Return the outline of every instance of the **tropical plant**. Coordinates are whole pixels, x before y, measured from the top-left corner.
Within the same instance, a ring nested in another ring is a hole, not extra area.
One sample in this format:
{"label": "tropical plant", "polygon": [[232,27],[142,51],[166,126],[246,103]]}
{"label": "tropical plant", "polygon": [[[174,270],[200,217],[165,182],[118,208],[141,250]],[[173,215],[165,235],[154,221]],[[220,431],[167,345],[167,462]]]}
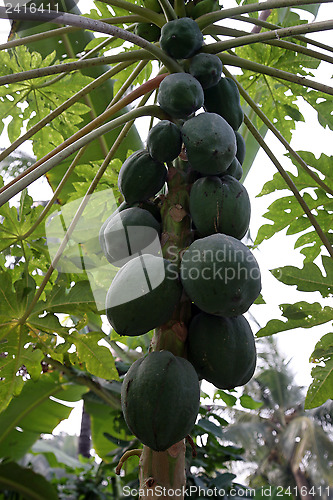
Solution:
{"label": "tropical plant", "polygon": [[[271,342],[264,364],[246,388],[242,397],[250,396],[256,401],[261,402],[258,409],[249,411],[229,408],[229,418],[233,422],[223,429],[224,439],[243,447],[246,451],[244,458],[251,487],[257,488],[268,485],[280,487],[281,491],[288,492],[296,498],[307,499],[316,494],[329,499],[332,482],[331,472],[333,457],[333,447],[331,418],[332,406],[330,402],[318,409],[304,410],[304,388],[295,384],[294,375],[289,363],[281,355],[275,343]],[[219,415],[227,416],[225,411]]]}
{"label": "tropical plant", "polygon": [[[1,45],[0,94],[1,128],[11,117],[6,129],[11,145],[0,152],[6,173],[16,176],[0,188],[1,248],[0,266],[0,338],[2,354],[0,360],[0,442],[2,487],[22,491],[29,484],[36,496],[56,498],[53,487],[16,463],[27,452],[42,433],[51,433],[58,422],[69,415],[71,408],[64,403],[83,399],[90,417],[93,447],[106,462],[119,452],[119,442],[130,444],[124,458],[139,452],[132,449],[136,442],[120,413],[120,378],[143,353],[165,349],[183,357],[188,323],[192,313],[190,300],[186,299],[175,321],[158,326],[155,333],[124,337],[106,331],[102,321],[105,293],[117,271],[103,256],[97,237],[101,226],[123,200],[124,189],[131,196],[134,188],[141,187],[139,179],[131,175],[133,156],[144,146],[134,126],[138,118],[147,117],[151,129],[155,119],[170,120],[169,111],[189,115],[187,104],[193,98],[198,109],[203,104],[200,86],[188,72],[199,73],[171,56],[183,57],[162,40],[166,25],[178,18],[194,18],[196,51],[204,34],[203,54],[216,54],[223,64],[224,76],[241,96],[245,119],[240,129],[248,150],[242,166],[244,181],[260,146],[279,171],[264,187],[260,195],[287,189],[289,194],[275,201],[264,216],[274,223],[260,227],[255,245],[287,228],[288,234],[300,234],[296,244],[306,258],[302,269],[289,266],[272,272],[279,280],[304,292],[318,290],[325,299],[332,293],[332,241],[331,225],[333,188],[329,158],[323,154],[318,159],[309,151],[294,151],[289,143],[295,123],[304,119],[298,105],[300,97],[314,108],[321,126],[332,129],[332,88],[312,77],[322,60],[332,64],[331,47],[313,39],[310,34],[332,29],[333,21],[314,21],[321,2],[314,0],[269,0],[262,2],[239,1],[232,8],[223,8],[215,2],[154,1],[95,0],[91,11],[83,16],[72,1],[0,6],[0,17],[14,20],[8,42]],[[176,247],[176,261],[193,239],[188,212],[188,188],[198,177],[185,178],[186,163],[183,151],[173,164],[168,161],[168,187],[154,200],[162,215],[163,256],[171,256],[172,245]],[[159,484],[175,488],[185,486],[185,445],[183,441],[171,451],[154,451],[144,446],[140,462],[140,484],[146,490]],[[297,328],[329,323],[333,318],[331,306],[304,301],[280,305],[285,320],[273,319],[258,333],[259,337]],[[332,333],[325,334],[312,357],[318,364],[313,372],[314,380],[306,399],[307,409],[322,404],[333,394]],[[10,155],[29,140],[37,160],[17,175],[14,168],[8,169]],[[54,193],[45,207],[35,204],[25,188],[44,175]],[[297,175],[287,172],[263,137],[269,129],[281,143],[297,169]],[[157,310],[154,303],[139,308],[145,322],[171,306],[167,300],[159,301]],[[164,85],[169,75],[172,81],[192,81],[189,92],[174,96]],[[228,127],[223,126],[231,140],[229,153],[218,151],[226,169],[237,149]],[[189,118],[182,137],[192,158],[196,157],[189,135],[194,120]],[[256,298],[259,282],[243,298],[247,308]],[[241,30],[232,24],[235,19],[253,30]],[[154,36],[142,29],[141,22],[153,26]],[[6,203],[21,192],[19,206]],[[239,118],[243,116],[237,99],[232,99]],[[156,40],[156,27],[162,29],[161,46]],[[112,303],[107,312],[112,322],[115,314]],[[237,79],[230,71],[234,66],[241,70]],[[161,85],[160,105],[154,100]],[[175,287],[171,293],[177,303],[178,292]],[[214,155],[207,169],[217,164]],[[222,237],[214,235],[214,245]],[[202,301],[205,294],[196,290]],[[154,197],[160,187],[147,197]]]}

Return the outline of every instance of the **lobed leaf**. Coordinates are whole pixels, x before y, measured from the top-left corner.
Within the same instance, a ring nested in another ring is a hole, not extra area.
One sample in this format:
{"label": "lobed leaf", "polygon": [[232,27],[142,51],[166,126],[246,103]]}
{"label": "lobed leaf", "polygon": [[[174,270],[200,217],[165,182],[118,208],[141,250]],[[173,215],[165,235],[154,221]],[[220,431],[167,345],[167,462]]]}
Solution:
{"label": "lobed leaf", "polygon": [[287,266],[271,270],[271,273],[280,281],[288,285],[296,285],[297,290],[309,292],[319,291],[323,297],[327,297],[333,294],[333,262],[331,258],[327,256],[322,256],[322,262],[325,272],[325,276],[316,264],[306,262],[302,269],[292,266]]}
{"label": "lobed leaf", "polygon": [[70,337],[75,345],[76,345],[78,357],[81,362],[85,364],[87,370],[91,374],[95,376],[110,380],[119,380],[119,376],[115,366],[115,362],[111,352],[106,346],[97,343],[106,336],[101,332],[91,332],[83,333],[73,332]]}
{"label": "lobed leaf", "polygon": [[316,363],[316,366],[312,369],[311,373],[313,380],[308,390],[305,401],[305,408],[308,409],[317,407],[325,403],[329,399],[333,399],[333,333],[328,333],[322,337],[315,347],[315,349],[310,358],[310,362]]}
{"label": "lobed leaf", "polygon": [[258,337],[265,337],[273,334],[298,328],[311,328],[311,327],[326,323],[333,320],[333,308],[326,306],[324,307],[318,303],[311,304],[304,301],[293,304],[282,304],[279,306],[286,321],[275,319],[269,321],[266,326],[259,330],[256,335]]}

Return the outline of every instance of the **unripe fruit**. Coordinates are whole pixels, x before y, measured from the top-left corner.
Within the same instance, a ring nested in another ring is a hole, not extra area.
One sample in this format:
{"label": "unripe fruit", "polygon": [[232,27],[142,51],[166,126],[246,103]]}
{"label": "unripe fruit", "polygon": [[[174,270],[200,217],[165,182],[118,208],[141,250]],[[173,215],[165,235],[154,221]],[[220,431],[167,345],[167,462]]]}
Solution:
{"label": "unripe fruit", "polygon": [[200,83],[204,90],[217,84],[221,78],[222,71],[223,67],[221,60],[217,56],[212,54],[201,53],[196,55],[191,59],[189,67],[189,71]]}
{"label": "unripe fruit", "polygon": [[202,113],[185,122],[182,128],[182,133],[183,141],[185,145],[188,159],[193,169],[205,175],[214,175],[221,174],[226,171],[236,154],[236,140],[234,132],[228,123],[220,116],[214,113]]}
{"label": "unripe fruit", "polygon": [[203,106],[204,96],[202,87],[196,78],[187,73],[173,73],[164,78],[160,85],[157,99],[160,106],[166,113],[175,118],[182,118],[184,119],[190,116],[201,107]]}
{"label": "unripe fruit", "polygon": [[151,156],[156,160],[162,162],[169,162],[175,159],[181,153],[182,142],[181,131],[177,125],[167,120],[162,120],[152,127],[148,134],[147,143],[147,148]]}
{"label": "unripe fruit", "polygon": [[197,23],[193,19],[186,17],[176,19],[168,22],[162,27],[160,41],[161,48],[170,56],[176,59],[184,59],[189,58],[199,51],[203,43],[203,36]]}

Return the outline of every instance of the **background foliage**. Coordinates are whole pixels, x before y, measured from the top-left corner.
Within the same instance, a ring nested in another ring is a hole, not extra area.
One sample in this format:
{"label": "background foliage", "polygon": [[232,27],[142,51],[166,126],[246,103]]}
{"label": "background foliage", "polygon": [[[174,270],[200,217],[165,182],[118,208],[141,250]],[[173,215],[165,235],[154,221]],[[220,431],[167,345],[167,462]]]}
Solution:
{"label": "background foliage", "polygon": [[[121,200],[117,187],[117,174],[124,158],[143,145],[137,131],[128,127],[125,139],[115,146],[119,128],[102,135],[97,134],[78,151],[59,162],[59,155],[46,175],[54,194],[49,203],[39,204],[18,182],[19,202],[1,205],[0,274],[0,425],[0,485],[8,499],[12,487],[29,498],[28,487],[42,498],[121,498],[121,487],[125,480],[114,475],[114,465],[125,450],[138,446],[135,438],[129,434],[120,411],[120,380],[126,369],[148,346],[151,335],[125,339],[105,330],[90,284],[85,263],[102,258],[96,238],[79,245],[81,253],[71,256],[72,272],[54,271],[46,240],[45,220],[61,207],[96,191],[112,189],[118,204]],[[211,51],[219,54],[225,65],[225,75],[238,65],[237,79],[247,117],[241,131],[247,142],[247,155],[244,165],[245,178],[261,145],[279,170],[262,188],[258,196],[279,195],[264,215],[268,222],[261,226],[252,245],[259,248],[262,242],[284,233],[298,236],[294,247],[304,258],[302,269],[290,265],[270,271],[277,280],[300,291],[298,302],[280,305],[282,317],[271,320],[257,332],[258,339],[279,332],[322,325],[324,335],[311,356],[313,381],[305,399],[305,409],[318,407],[333,395],[333,309],[326,300],[332,296],[333,279],[332,252],[332,201],[333,187],[331,158],[323,154],[317,159],[306,143],[302,151],[295,151],[288,145],[297,122],[304,121],[301,103],[305,101],[315,110],[319,124],[332,131],[332,88],[315,82],[316,70],[323,60],[332,63],[331,48],[302,35],[287,38],[273,36],[265,44],[254,31],[252,43],[242,44],[255,25],[264,33],[281,28],[311,24],[305,19],[315,20],[320,3],[293,6],[291,1],[281,8],[267,1],[267,10],[272,8],[267,22],[255,9],[257,2],[239,0],[234,11],[226,9],[199,18]],[[11,145],[0,153],[3,180],[1,186],[37,161],[43,164],[45,157],[102,114],[108,107],[120,102],[119,110],[132,112],[134,104],[123,100],[135,88],[143,89],[141,98],[155,89],[144,85],[161,69],[152,54],[121,39],[70,27],[62,28],[43,22],[18,21],[13,25],[9,43],[0,47],[0,127],[7,132]],[[212,405],[203,403],[194,435],[198,448],[197,458],[192,458],[188,448],[188,484],[231,487],[236,476],[225,467],[233,461],[255,460],[259,465],[252,481],[260,498],[259,486],[283,484],[265,469],[267,457],[260,456],[257,436],[251,449],[245,438],[235,446],[235,428],[238,437],[256,424],[266,432],[267,424],[280,407],[283,416],[295,410],[295,420],[316,429],[315,419],[304,414],[301,393],[296,386],[297,399],[292,398],[287,379],[277,381],[272,375],[283,377],[283,368],[265,368],[241,397],[218,390]],[[76,459],[58,450],[56,441],[40,441],[40,435],[51,434],[56,425],[70,414],[70,403],[83,399],[90,417],[93,447],[104,462],[98,466],[92,460]],[[165,19],[135,2],[115,1],[94,1],[95,8],[85,14],[89,19],[108,20],[132,32],[134,22],[151,15],[162,25]],[[263,139],[268,129],[282,142],[294,166],[288,173]],[[285,446],[295,434],[282,418],[278,450],[282,463],[287,463]],[[125,464],[126,483],[135,486],[137,474],[135,458]],[[327,448],[327,464],[332,462],[332,445],[320,434],[321,451]],[[291,401],[275,401],[273,387],[280,385]],[[80,14],[76,6],[60,2],[62,11]],[[319,291],[323,300],[311,303],[306,292]],[[319,479],[326,485],[330,479],[321,467],[318,454]],[[235,29],[231,19],[236,16],[242,20],[244,31]],[[101,206],[98,215],[100,224],[108,215]],[[227,20],[221,24],[212,24],[224,12]],[[305,455],[301,455],[297,466],[304,470]],[[241,412],[250,420],[239,425]],[[330,424],[327,411],[321,421]],[[224,432],[227,421],[235,424]],[[273,435],[269,428],[266,445]],[[20,486],[15,483],[19,474],[22,479]],[[320,484],[318,479],[308,478],[314,484]],[[124,22],[116,18],[129,15]],[[230,444],[222,444],[228,437]]]}

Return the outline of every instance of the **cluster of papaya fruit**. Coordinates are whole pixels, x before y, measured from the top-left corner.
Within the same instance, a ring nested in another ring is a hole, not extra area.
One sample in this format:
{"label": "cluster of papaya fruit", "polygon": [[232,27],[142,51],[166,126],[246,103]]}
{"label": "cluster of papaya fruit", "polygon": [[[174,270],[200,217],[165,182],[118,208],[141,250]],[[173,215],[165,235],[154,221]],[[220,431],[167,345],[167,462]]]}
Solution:
{"label": "cluster of papaya fruit", "polygon": [[[199,379],[205,379],[221,389],[230,389],[247,383],[253,375],[256,364],[256,352],[254,338],[249,324],[243,315],[259,295],[261,284],[259,267],[250,250],[240,241],[248,230],[250,218],[250,201],[246,190],[240,182],[245,151],[245,143],[238,131],[243,119],[238,89],[233,80],[222,76],[222,63],[217,56],[202,52],[203,36],[196,22],[192,18],[184,17],[166,23],[161,30],[160,46],[170,56],[184,63],[184,72],[167,75],[160,84],[157,99],[159,105],[171,119],[159,121],[148,133],[147,149],[134,152],[123,164],[119,174],[119,188],[125,201],[104,223],[100,232],[100,243],[109,262],[120,268],[107,293],[106,304],[107,319],[119,335],[140,335],[171,321],[182,297],[187,296],[192,304],[192,317],[186,326],[188,331],[186,343],[187,360],[166,350],[152,352],[135,362],[126,374],[122,388],[122,409],[129,428],[144,444],[157,451],[163,451],[186,436],[194,426],[199,406]],[[177,168],[176,158],[186,158],[187,167],[195,176],[189,185],[189,214],[193,229],[192,243],[182,249],[180,262],[173,262],[163,257],[163,225],[157,204],[152,201],[165,185],[171,168]],[[195,115],[203,107],[205,111]]]}
{"label": "cluster of papaya fruit", "polygon": [[[218,0],[187,0],[184,5],[186,17],[195,19],[205,14],[219,10],[220,10],[220,6]],[[156,24],[141,22],[136,24],[135,29],[135,33],[145,39],[151,42],[158,42],[162,31]],[[142,0],[142,6],[150,9],[157,13],[162,13],[162,9],[158,0]],[[173,7],[174,5],[174,0],[169,1]]]}

